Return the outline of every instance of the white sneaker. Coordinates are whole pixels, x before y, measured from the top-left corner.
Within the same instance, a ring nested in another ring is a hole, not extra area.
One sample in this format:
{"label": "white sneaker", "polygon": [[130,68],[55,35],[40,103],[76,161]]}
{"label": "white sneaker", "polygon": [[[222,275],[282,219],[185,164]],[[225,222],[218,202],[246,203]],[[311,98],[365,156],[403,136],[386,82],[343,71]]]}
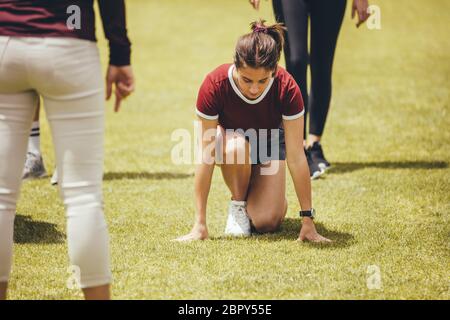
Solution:
{"label": "white sneaker", "polygon": [[227,223],[225,231],[225,235],[238,236],[251,236],[251,230],[250,221],[247,214],[246,209],[246,201],[236,201],[232,200],[229,206]]}

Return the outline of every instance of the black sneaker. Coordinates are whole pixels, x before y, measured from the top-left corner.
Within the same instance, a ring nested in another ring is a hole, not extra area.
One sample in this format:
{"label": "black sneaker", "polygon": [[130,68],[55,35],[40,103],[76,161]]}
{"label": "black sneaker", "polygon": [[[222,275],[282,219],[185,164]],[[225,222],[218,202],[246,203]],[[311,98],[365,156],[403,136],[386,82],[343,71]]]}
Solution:
{"label": "black sneaker", "polygon": [[317,163],[314,162],[311,156],[311,153],[309,149],[304,149],[307,160],[310,173],[310,176],[311,180],[317,179],[318,177],[324,173],[324,171],[320,169],[320,168]]}
{"label": "black sneaker", "polygon": [[331,167],[330,163],[326,160],[320,142],[317,141],[312,144],[308,149],[311,155],[312,161],[317,164],[319,168],[323,171],[327,170]]}

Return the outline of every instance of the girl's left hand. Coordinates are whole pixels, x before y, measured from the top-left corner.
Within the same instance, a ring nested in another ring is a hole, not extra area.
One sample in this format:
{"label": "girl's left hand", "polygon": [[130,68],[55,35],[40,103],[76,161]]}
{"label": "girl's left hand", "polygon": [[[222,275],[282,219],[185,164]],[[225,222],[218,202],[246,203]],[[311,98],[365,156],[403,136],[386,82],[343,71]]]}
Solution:
{"label": "girl's left hand", "polygon": [[304,218],[302,224],[302,225],[299,236],[297,240],[298,241],[302,242],[306,240],[311,242],[318,243],[328,243],[332,242],[331,240],[326,238],[322,236],[317,232],[314,224],[312,220],[308,218]]}

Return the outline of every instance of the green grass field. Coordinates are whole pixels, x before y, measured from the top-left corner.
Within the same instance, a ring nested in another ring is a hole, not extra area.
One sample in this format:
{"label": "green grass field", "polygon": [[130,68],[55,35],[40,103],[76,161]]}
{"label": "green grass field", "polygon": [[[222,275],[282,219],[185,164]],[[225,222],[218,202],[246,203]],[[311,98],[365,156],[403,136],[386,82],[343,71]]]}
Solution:
{"label": "green grass field", "polygon": [[[119,114],[112,113],[112,103],[108,103],[104,192],[106,215],[110,230],[113,274],[113,297],[117,299],[450,299],[450,223],[450,109],[449,105],[450,43],[449,37],[450,3],[445,0],[372,0],[381,7],[382,30],[356,29],[348,7],[339,40],[335,61],[333,98],[323,144],[333,168],[326,176],[312,183],[319,232],[335,240],[333,245],[320,246],[295,242],[301,223],[296,213],[299,208],[292,182],[288,182],[289,213],[280,233],[235,240],[223,238],[229,195],[219,171],[215,171],[209,202],[208,223],[211,239],[202,242],[176,243],[169,241],[189,231],[193,222],[193,166],[173,164],[171,160],[171,133],[178,128],[193,130],[194,106],[198,89],[206,73],[221,63],[231,62],[235,43],[239,35],[247,32],[249,23],[260,17],[274,21],[270,2],[263,1],[260,12],[253,11],[247,0],[219,1],[183,0],[128,0],[129,33],[133,43],[133,63],[138,85],[135,95],[127,100]],[[50,185],[49,179],[25,182],[18,207],[15,230],[15,255],[9,294],[10,299],[82,299],[81,292],[66,288],[68,260],[65,238],[65,213],[56,189]],[[47,122],[42,123],[42,147],[47,169],[53,172],[54,156]],[[367,282],[372,264],[381,270],[381,289],[368,289]],[[99,44],[106,69],[107,45],[99,28]]]}

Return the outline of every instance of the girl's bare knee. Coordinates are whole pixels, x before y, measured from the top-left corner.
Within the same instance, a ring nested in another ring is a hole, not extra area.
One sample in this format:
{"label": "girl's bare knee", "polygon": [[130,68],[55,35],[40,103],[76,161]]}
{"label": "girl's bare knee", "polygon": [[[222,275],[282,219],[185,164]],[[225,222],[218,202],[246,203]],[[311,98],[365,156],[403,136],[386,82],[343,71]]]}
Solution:
{"label": "girl's bare knee", "polygon": [[278,231],[281,225],[281,220],[272,218],[273,219],[262,220],[252,221],[255,228],[257,232],[262,233],[269,233]]}

